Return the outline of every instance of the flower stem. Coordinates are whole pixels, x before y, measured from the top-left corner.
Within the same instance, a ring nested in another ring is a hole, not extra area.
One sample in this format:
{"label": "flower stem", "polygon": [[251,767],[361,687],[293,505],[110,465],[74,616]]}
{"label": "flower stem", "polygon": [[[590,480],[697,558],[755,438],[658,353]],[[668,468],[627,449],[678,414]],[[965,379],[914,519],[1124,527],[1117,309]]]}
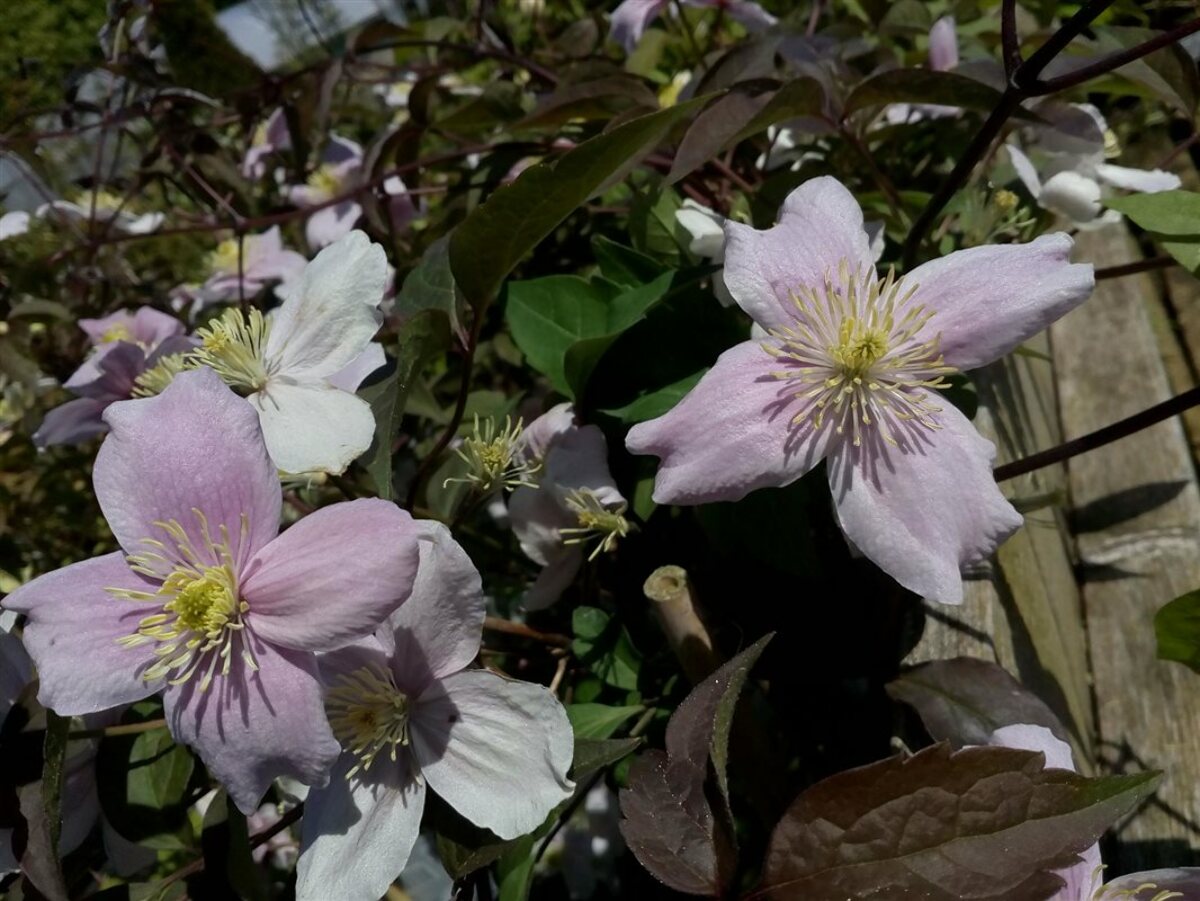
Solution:
{"label": "flower stem", "polygon": [[524,624],[495,617],[486,617],[484,621],[484,629],[492,631],[515,635],[561,647],[568,647],[571,643],[571,639],[563,635],[538,631]]}
{"label": "flower stem", "polygon": [[996,481],[1004,481],[1075,457],[1114,442],[1179,414],[1200,404],[1200,387],[1194,387],[1174,397],[1115,423],[1049,449],[997,467],[992,471]]}
{"label": "flower stem", "polygon": [[1120,277],[1158,269],[1168,268],[1178,263],[1173,257],[1162,255],[1153,257],[1130,263],[1095,269],[1095,280],[1101,280]]}

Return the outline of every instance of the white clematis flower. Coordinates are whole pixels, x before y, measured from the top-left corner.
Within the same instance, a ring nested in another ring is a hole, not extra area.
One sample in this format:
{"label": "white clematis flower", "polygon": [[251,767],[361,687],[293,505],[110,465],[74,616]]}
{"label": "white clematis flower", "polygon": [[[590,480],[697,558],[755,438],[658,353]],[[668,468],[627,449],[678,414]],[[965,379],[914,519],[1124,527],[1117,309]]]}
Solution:
{"label": "white clematis flower", "polygon": [[326,786],[311,789],[306,802],[296,893],[299,901],[333,898],[368,901],[380,898],[405,867],[418,836],[427,791],[435,792],[467,819],[508,840],[535,830],[553,808],[572,794],[574,787],[567,775],[573,757],[573,732],[561,703],[544,687],[512,680],[486,670],[468,668],[479,652],[485,606],[480,577],[467,555],[440,523],[424,522],[419,543],[420,563],[413,592],[373,637],[322,656],[320,666],[330,724],[343,749]]}
{"label": "white clematis flower", "polygon": [[1024,150],[1015,143],[1007,144],[1008,154],[1019,179],[1040,206],[1069,220],[1080,229],[1089,230],[1122,220],[1120,212],[1103,209],[1102,199],[1112,188],[1143,193],[1153,193],[1180,188],[1181,182],[1176,175],[1160,170],[1144,170],[1110,164],[1105,159],[1118,153],[1116,140],[1100,112],[1089,104],[1054,105],[1044,103],[1037,111],[1052,124],[1027,135]]}
{"label": "white clematis flower", "polygon": [[194,355],[195,362],[212,367],[225,382],[245,396],[258,412],[266,444],[275,466],[286,472],[324,472],[339,474],[370,445],[376,427],[370,405],[336,383],[338,374],[367,351],[379,326],[378,308],[385,290],[389,268],[382,247],[371,242],[363,232],[355,230],[318,254],[296,279],[279,289],[285,300],[269,321],[261,312],[231,309],[197,333],[203,343]]}

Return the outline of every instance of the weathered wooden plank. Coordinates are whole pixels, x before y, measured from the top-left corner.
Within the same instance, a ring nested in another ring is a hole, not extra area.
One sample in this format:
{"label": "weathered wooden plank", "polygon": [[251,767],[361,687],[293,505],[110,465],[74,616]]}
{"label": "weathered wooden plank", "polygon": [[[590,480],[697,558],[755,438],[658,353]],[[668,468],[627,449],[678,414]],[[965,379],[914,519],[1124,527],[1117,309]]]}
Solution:
{"label": "weathered wooden plank", "polygon": [[[1019,478],[1004,486],[1005,493],[1026,512],[1026,526],[1001,547],[995,559],[969,578],[965,603],[957,609],[926,603],[926,631],[908,659],[912,662],[966,655],[1000,663],[1051,705],[1074,735],[1077,754],[1084,762],[1091,758],[1092,710],[1081,609],[1061,507],[1065,492],[1065,476],[1061,467],[1053,467]],[[980,403],[975,425],[997,444],[999,463],[1014,459],[1059,442],[1054,382],[1048,357],[1049,343],[1043,335],[1028,345],[1028,352],[997,363],[975,374]]]}
{"label": "weathered wooden plank", "polygon": [[[1200,755],[1196,751],[1200,727],[1200,680],[1183,666],[1157,661],[1152,616],[1164,602],[1200,584],[1200,499],[1190,450],[1178,418],[1070,461],[1067,468],[1096,699],[1099,761],[1110,771],[1162,768],[1166,775],[1157,797],[1119,829],[1117,859],[1109,862],[1120,870],[1195,863],[1188,857],[1200,848]],[[1151,277],[1144,275],[1101,281],[1092,299],[1051,329],[1063,427],[1068,437],[1084,434],[1168,398],[1170,389],[1149,316],[1156,286]],[[1114,264],[1135,259],[1139,254],[1126,229],[1120,225],[1080,235],[1076,257]]]}

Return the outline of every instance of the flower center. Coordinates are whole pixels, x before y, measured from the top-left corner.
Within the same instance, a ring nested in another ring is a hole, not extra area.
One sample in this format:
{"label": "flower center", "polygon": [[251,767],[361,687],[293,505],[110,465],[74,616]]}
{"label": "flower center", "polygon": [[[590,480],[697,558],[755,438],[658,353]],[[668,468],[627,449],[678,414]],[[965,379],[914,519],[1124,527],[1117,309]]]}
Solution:
{"label": "flower center", "polygon": [[582,544],[593,539],[599,539],[588,559],[593,560],[602,552],[611,552],[620,538],[624,538],[633,528],[622,514],[627,508],[623,502],[610,511],[593,492],[587,488],[570,491],[566,498],[566,506],[576,515],[578,526],[559,530],[565,544]]}
{"label": "flower center", "polygon": [[334,164],[326,163],[317,167],[308,177],[307,184],[310,188],[324,199],[328,199],[334,196],[340,190],[342,178]]}
{"label": "flower center", "polygon": [[94,202],[94,208],[97,214],[112,215],[122,208],[123,198],[112,192],[104,190],[99,190],[94,192],[84,191],[77,194],[74,201],[76,205],[87,211],[91,210]]}
{"label": "flower center", "polygon": [[161,393],[169,385],[176,375],[190,368],[189,355],[183,352],[162,356],[154,366],[137,376],[135,380],[132,396],[136,398],[151,397]]}
{"label": "flower center", "polygon": [[794,324],[769,331],[774,342],[764,342],[763,349],[786,367],[771,374],[776,378],[801,383],[793,395],[804,402],[804,409],[792,419],[793,426],[808,422],[815,431],[830,425],[838,435],[849,435],[855,446],[860,446],[870,427],[878,427],[882,439],[895,445],[894,432],[912,424],[930,429],[940,428],[935,416],[942,408],[936,405],[936,389],[949,387],[944,377],[957,371],[945,363],[939,349],[940,334],[930,335],[927,327],[935,313],[914,301],[918,286],[905,287],[891,271],[881,281],[871,267],[852,273],[845,261],[839,267],[837,283],[828,274],[823,289],[803,287],[792,294]]}
{"label": "flower center", "polygon": [[476,415],[472,435],[463,440],[456,453],[469,467],[465,477],[447,479],[445,485],[454,482],[472,483],[481,494],[487,494],[498,488],[537,487],[530,477],[541,468],[541,461],[527,459],[519,453],[518,442],[524,426],[521,419],[514,425],[507,416],[503,430],[498,432],[493,421],[487,420],[482,429]]}
{"label": "flower center", "polygon": [[344,748],[358,758],[358,762],[347,774],[348,780],[357,773],[369,769],[379,754],[386,751],[393,762],[397,760],[398,748],[409,744],[408,725],[411,701],[396,686],[391,673],[380,664],[374,663],[341,677],[325,694],[326,713],[333,733]]}
{"label": "flower center", "polygon": [[[105,590],[118,599],[161,603],[161,612],[142,617],[135,632],[116,641],[123,646],[132,648],[153,643],[155,660],[143,671],[145,681],[169,680],[170,684],[181,684],[200,673],[199,690],[206,691],[214,677],[229,675],[235,642],[240,638],[242,658],[253,671],[259,668],[244,635],[244,617],[250,606],[239,596],[236,561],[227,528],[220,526],[220,540],[214,540],[202,511],[192,508],[202,536],[202,548],[197,548],[183,526],[176,520],[153,523],[166,533],[167,541],[147,537],[142,542],[149,550],[126,557],[133,571],[162,581],[156,592],[111,588]],[[244,514],[241,519],[241,539],[248,537],[249,521]]]}
{"label": "flower center", "polygon": [[104,344],[119,341],[133,342],[133,337],[132,333],[127,325],[122,323],[118,323],[111,326],[101,335],[99,343]]}
{"label": "flower center", "polygon": [[259,309],[252,309],[248,317],[238,309],[230,308],[206,327],[197,330],[196,334],[201,340],[201,346],[187,356],[190,363],[211,367],[230,387],[251,393],[261,390],[267,383],[269,372],[265,359],[265,348],[269,332],[269,324]]}
{"label": "flower center", "polygon": [[215,273],[230,275],[236,275],[239,270],[239,243],[236,239],[228,238],[220,242],[209,258],[210,266]]}

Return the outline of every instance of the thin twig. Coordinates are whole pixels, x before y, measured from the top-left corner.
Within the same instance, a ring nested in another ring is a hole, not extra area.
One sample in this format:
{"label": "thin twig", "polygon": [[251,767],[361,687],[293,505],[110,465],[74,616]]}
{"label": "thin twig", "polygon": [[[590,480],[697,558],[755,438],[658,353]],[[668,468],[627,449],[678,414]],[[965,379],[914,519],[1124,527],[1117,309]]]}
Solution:
{"label": "thin twig", "polygon": [[1114,442],[1179,414],[1200,404],[1200,387],[1196,387],[1152,407],[1105,427],[1057,446],[995,468],[993,472],[996,481],[1004,481],[1075,457]]}
{"label": "thin twig", "polygon": [[1001,14],[1001,23],[1003,58],[1006,78],[1011,79],[1023,62],[1020,50],[1020,41],[1016,25],[1016,0],[1003,0]]}
{"label": "thin twig", "polygon": [[505,633],[527,638],[559,647],[569,647],[572,643],[570,638],[561,634],[541,632],[521,623],[494,617],[486,617],[483,626],[485,630]]}
{"label": "thin twig", "polygon": [[118,725],[95,729],[76,730],[68,733],[68,740],[79,740],[136,734],[167,728],[166,719],[160,718],[141,722]]}
{"label": "thin twig", "polygon": [[1095,280],[1101,280],[1120,277],[1143,272],[1166,268],[1177,265],[1177,261],[1172,256],[1160,255],[1131,263],[1100,268],[1095,270]]}

